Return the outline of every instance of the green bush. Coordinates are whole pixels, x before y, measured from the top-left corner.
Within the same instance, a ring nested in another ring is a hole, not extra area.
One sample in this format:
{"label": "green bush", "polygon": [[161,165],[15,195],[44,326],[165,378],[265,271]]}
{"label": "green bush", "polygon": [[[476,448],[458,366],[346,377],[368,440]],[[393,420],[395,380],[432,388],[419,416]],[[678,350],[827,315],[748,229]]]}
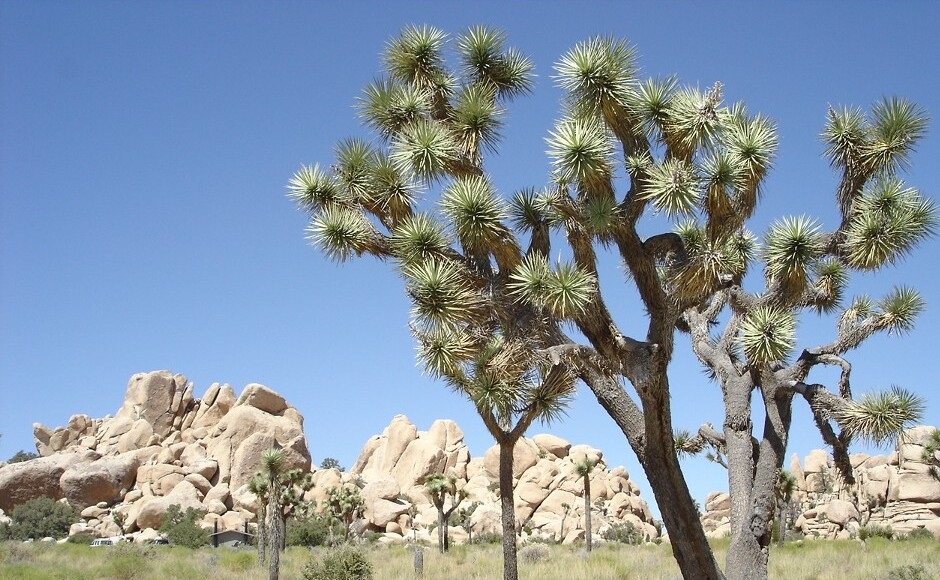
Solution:
{"label": "green bush", "polygon": [[69,537],[67,541],[68,543],[84,545],[89,545],[96,537],[94,533],[88,532],[80,532]]}
{"label": "green bush", "polygon": [[47,537],[60,538],[67,535],[70,527],[77,519],[78,514],[67,504],[58,502],[49,497],[39,497],[14,507],[10,515],[11,523],[0,525],[0,540],[11,539],[17,540],[40,539]]}
{"label": "green bush", "polygon": [[27,452],[23,450],[20,450],[11,457],[8,461],[9,464],[17,463],[31,460],[39,457],[39,455],[33,452]]}
{"label": "green bush", "polygon": [[934,539],[933,533],[923,527],[919,527],[912,530],[901,539],[907,540],[930,539],[930,540]]}
{"label": "green bush", "polygon": [[502,544],[502,534],[497,532],[488,531],[486,532],[480,532],[473,535],[473,544]]}
{"label": "green bush", "polygon": [[860,527],[858,531],[858,536],[860,540],[864,541],[870,538],[880,537],[891,540],[894,536],[894,533],[891,527],[877,524],[870,524],[865,526]]}
{"label": "green bush", "polygon": [[286,533],[286,545],[311,547],[327,545],[330,538],[330,528],[333,527],[335,538],[342,538],[345,530],[331,518],[323,515],[315,515],[310,517],[292,519],[288,521]]}
{"label": "green bush", "polygon": [[311,559],[303,569],[302,573],[304,580],[371,580],[373,576],[372,566],[363,552],[349,546],[342,547],[328,550],[321,559]]}
{"label": "green bush", "polygon": [[519,557],[524,562],[534,564],[549,560],[551,556],[550,548],[546,544],[540,543],[533,543],[523,546],[519,551]]}
{"label": "green bush", "polygon": [[602,533],[601,537],[609,542],[613,542],[634,545],[642,544],[644,540],[643,533],[632,524],[627,522],[617,524],[613,524]]}
{"label": "green bush", "polygon": [[227,551],[221,553],[220,563],[222,567],[232,571],[242,572],[250,570],[256,565],[256,553],[249,551]]}
{"label": "green bush", "polygon": [[179,505],[171,505],[167,510],[160,531],[166,535],[171,544],[196,549],[209,544],[210,532],[198,526],[196,522],[203,517],[204,512],[190,507],[183,513]]}
{"label": "green bush", "polygon": [[923,565],[918,564],[916,565],[907,565],[894,568],[890,570],[884,580],[928,580],[930,577]]}

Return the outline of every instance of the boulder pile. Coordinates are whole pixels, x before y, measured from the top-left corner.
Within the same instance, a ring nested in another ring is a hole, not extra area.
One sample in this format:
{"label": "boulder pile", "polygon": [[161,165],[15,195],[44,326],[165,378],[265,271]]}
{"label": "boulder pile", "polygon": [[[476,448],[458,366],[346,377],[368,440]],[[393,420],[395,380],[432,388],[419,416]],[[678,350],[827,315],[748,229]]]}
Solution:
{"label": "boulder pile", "polygon": [[[866,525],[888,527],[894,534],[903,535],[923,527],[940,540],[940,451],[925,457],[925,446],[936,428],[929,426],[918,426],[905,431],[899,439],[897,450],[891,454],[870,456],[863,453],[851,454],[850,459],[856,484],[847,485],[842,482],[830,456],[824,450],[812,450],[801,463],[799,455],[793,454],[789,470],[797,482],[792,502],[794,526],[808,539],[846,539],[857,536],[859,528]],[[727,493],[715,492],[708,496],[702,521],[709,536],[718,537],[730,534],[730,499]]]}
{"label": "boulder pile", "polygon": [[[16,505],[40,496],[64,500],[81,512],[83,521],[72,526],[71,534],[88,531],[100,537],[130,534],[136,537],[149,528],[159,528],[168,507],[173,504],[205,510],[204,526],[241,530],[246,522],[255,521],[254,499],[246,490],[247,482],[258,468],[262,451],[276,445],[285,449],[287,467],[309,469],[310,456],[303,430],[303,417],[278,394],[261,384],[248,384],[237,398],[230,385],[213,384],[201,399],[193,398],[193,385],[184,376],[166,371],[135,374],[128,384],[123,404],[115,415],[96,420],[86,415],[73,415],[66,426],[53,429],[35,423],[34,438],[40,458],[0,467],[0,509],[8,512]],[[141,537],[154,537],[152,529]]]}
{"label": "boulder pile", "polygon": [[[456,487],[468,493],[460,508],[478,503],[470,518],[470,529],[474,534],[487,532],[502,533],[498,489],[498,447],[493,446],[480,457],[471,457],[459,427],[453,420],[437,420],[425,431],[420,431],[404,415],[397,415],[382,432],[367,441],[353,467],[345,474],[335,469],[314,471],[314,488],[308,492],[307,498],[322,501],[328,489],[340,485],[359,485],[365,502],[362,528],[381,534],[381,541],[392,542],[413,538],[436,541],[428,529],[437,523],[437,513],[423,484],[428,476],[437,472],[456,477]],[[575,465],[586,457],[597,463],[590,476],[592,530],[598,537],[611,525],[629,523],[648,541],[659,537],[659,529],[637,487],[623,467],[607,468],[601,451],[585,445],[575,445],[552,435],[543,434],[519,440],[515,447],[513,475],[517,531],[522,535],[569,543],[584,538],[584,479],[577,475]],[[464,542],[468,534],[463,528],[452,526],[449,531],[453,542]]]}
{"label": "boulder pile", "polygon": [[[82,521],[73,525],[70,533],[90,532],[99,537],[125,535],[140,542],[155,538],[169,505],[205,511],[202,526],[224,530],[254,527],[258,500],[246,486],[259,467],[262,451],[277,446],[286,450],[287,468],[311,469],[311,460],[303,430],[303,416],[279,394],[260,384],[248,384],[238,397],[229,385],[213,384],[200,399],[193,396],[193,385],[182,375],[159,371],[134,375],[129,381],[123,404],[115,415],[96,420],[86,415],[73,415],[66,426],[53,429],[35,423],[34,439],[41,458],[0,466],[0,518],[14,506],[41,495],[67,502],[81,512]],[[303,498],[323,507],[329,489],[343,485],[359,486],[365,505],[356,528],[378,534],[384,543],[413,539],[437,541],[431,530],[438,518],[424,485],[429,474],[442,473],[453,476],[467,495],[461,507],[477,504],[470,519],[471,533],[502,532],[498,490],[498,448],[494,446],[479,457],[472,457],[459,427],[453,420],[436,420],[426,432],[421,430],[400,414],[378,435],[369,438],[351,469],[312,469],[313,486]],[[514,453],[515,506],[519,534],[570,542],[584,538],[584,480],[576,474],[575,465],[587,457],[597,463],[590,476],[592,529],[598,538],[610,525],[629,523],[648,540],[660,537],[658,527],[638,489],[623,467],[608,469],[599,450],[544,434],[519,440]],[[467,534],[463,528],[452,527],[451,541],[462,542]]]}

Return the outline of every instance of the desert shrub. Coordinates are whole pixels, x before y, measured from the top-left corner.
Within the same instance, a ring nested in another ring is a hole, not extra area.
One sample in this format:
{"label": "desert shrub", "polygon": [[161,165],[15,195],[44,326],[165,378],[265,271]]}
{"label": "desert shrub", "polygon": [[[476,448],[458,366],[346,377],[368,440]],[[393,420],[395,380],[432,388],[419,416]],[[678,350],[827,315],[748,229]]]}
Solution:
{"label": "desert shrub", "polygon": [[473,536],[473,544],[502,544],[502,534],[497,532],[489,531],[484,532],[479,532]]}
{"label": "desert shrub", "polygon": [[91,532],[80,532],[69,537],[67,540],[68,543],[84,545],[88,545],[97,537]]}
{"label": "desert shrub", "polygon": [[7,539],[21,540],[32,539],[40,539],[48,536],[59,538],[67,535],[70,527],[77,519],[77,515],[74,509],[67,504],[58,502],[48,497],[39,497],[14,507],[10,515],[11,523],[0,525],[0,540]]}
{"label": "desert shrub", "polygon": [[22,462],[31,460],[39,457],[39,455],[33,452],[27,452],[23,450],[20,450],[11,457],[11,458],[6,462],[10,464]]}
{"label": "desert shrub", "polygon": [[632,524],[627,522],[617,524],[613,524],[602,533],[601,537],[609,542],[613,542],[634,545],[643,543],[644,539],[643,533]]}
{"label": "desert shrub", "polygon": [[209,544],[210,536],[209,531],[201,528],[196,522],[202,518],[204,512],[193,508],[188,508],[184,513],[178,505],[171,505],[166,512],[160,531],[166,535],[171,544],[182,546],[195,549]]}
{"label": "desert shrub", "polygon": [[250,570],[256,565],[256,553],[249,551],[224,551],[220,556],[220,561],[221,567],[227,570],[241,572]]}
{"label": "desert shrub", "polygon": [[859,528],[858,533],[858,538],[863,541],[872,538],[879,537],[891,540],[894,536],[894,532],[890,526],[875,524],[868,524]]}
{"label": "desert shrub", "polygon": [[934,539],[933,533],[923,527],[919,527],[912,530],[907,534],[901,538],[907,540],[930,539]]}
{"label": "desert shrub", "polygon": [[519,556],[522,561],[533,564],[544,562],[550,559],[551,555],[550,549],[546,544],[540,543],[532,543],[524,546],[519,550]]}
{"label": "desert shrub", "polygon": [[152,547],[128,543],[120,543],[111,547],[106,551],[107,557],[99,572],[101,576],[118,580],[133,580],[139,577],[142,570],[148,569],[155,554]]}
{"label": "desert shrub", "polygon": [[314,515],[310,517],[290,519],[287,524],[286,539],[286,546],[299,546],[314,547],[328,544],[330,536],[330,528],[334,527],[334,537],[342,537],[344,531],[342,527],[337,525],[334,519],[321,515]]}
{"label": "desert shrub", "polygon": [[320,558],[311,559],[304,567],[302,573],[304,580],[371,580],[373,576],[372,566],[363,552],[350,546],[343,546],[338,548],[330,549]]}
{"label": "desert shrub", "polygon": [[890,569],[884,580],[928,580],[930,577],[923,565],[918,564],[916,565],[906,565]]}

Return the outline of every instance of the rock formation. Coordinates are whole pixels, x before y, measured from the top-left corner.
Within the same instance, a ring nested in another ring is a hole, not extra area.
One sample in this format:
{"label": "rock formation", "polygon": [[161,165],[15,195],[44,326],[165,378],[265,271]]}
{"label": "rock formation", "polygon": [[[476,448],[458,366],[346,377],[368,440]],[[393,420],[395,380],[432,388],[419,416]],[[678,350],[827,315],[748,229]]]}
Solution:
{"label": "rock formation", "polygon": [[[925,458],[925,444],[936,427],[919,426],[902,433],[897,451],[887,455],[851,454],[850,459],[855,480],[855,485],[844,485],[829,455],[823,450],[811,450],[802,463],[794,453],[789,469],[797,484],[793,500],[794,526],[807,538],[845,539],[855,537],[860,526],[873,525],[890,527],[895,534],[906,534],[918,528],[924,528],[940,538],[940,451]],[[714,492],[708,496],[702,520],[707,533],[714,538],[730,534],[730,499],[726,493]]]}
{"label": "rock formation", "polygon": [[[66,501],[81,512],[84,521],[73,526],[72,532],[89,531],[103,537],[159,527],[167,508],[174,504],[206,511],[203,524],[210,528],[218,519],[221,529],[239,529],[256,518],[253,507],[236,505],[232,497],[246,493],[245,484],[259,466],[262,451],[276,445],[285,448],[288,468],[310,469],[310,457],[303,431],[303,418],[281,395],[262,385],[248,384],[237,399],[230,385],[213,384],[201,399],[193,398],[193,385],[184,376],[163,371],[133,375],[128,384],[123,404],[114,416],[95,420],[85,415],[73,415],[66,426],[53,429],[35,423],[34,438],[41,458],[0,467],[0,511],[10,511],[13,506],[42,495]],[[140,537],[153,537],[152,530]]]}
{"label": "rock formation", "polygon": [[[132,376],[122,405],[115,415],[96,420],[84,415],[73,415],[66,426],[53,429],[34,424],[34,436],[41,458],[0,467],[0,513],[37,496],[46,496],[66,501],[81,511],[82,521],[72,526],[71,534],[87,531],[102,536],[128,534],[141,541],[153,538],[171,504],[205,511],[202,526],[236,530],[256,521],[256,498],[245,485],[258,468],[262,451],[277,445],[286,450],[288,468],[311,469],[301,414],[277,393],[259,384],[249,384],[238,397],[229,385],[213,384],[202,398],[193,398],[193,386],[184,376],[159,371]],[[380,533],[385,542],[414,538],[435,541],[436,511],[423,485],[431,473],[448,473],[468,495],[462,506],[478,503],[470,522],[473,533],[501,531],[498,491],[498,448],[494,446],[479,457],[472,457],[459,427],[453,420],[436,420],[427,431],[421,431],[404,416],[398,415],[383,431],[366,442],[356,463],[346,474],[334,469],[313,469],[314,486],[304,497],[322,507],[330,487],[358,485],[366,504],[356,528]],[[597,462],[591,481],[593,531],[599,537],[611,524],[630,523],[648,539],[658,538],[659,530],[648,507],[623,466],[608,470],[601,451],[545,434],[519,440],[515,450],[514,476],[517,523],[522,534],[570,542],[584,537],[583,480],[575,472],[575,464],[587,457]],[[450,536],[456,544],[467,538],[464,529],[453,527]]]}
{"label": "rock formation", "polygon": [[[500,508],[498,494],[498,449],[495,445],[479,457],[471,457],[459,426],[451,420],[437,420],[425,431],[420,431],[404,415],[397,415],[381,433],[367,440],[354,466],[345,474],[334,469],[314,471],[315,487],[306,495],[307,499],[322,501],[330,487],[341,485],[359,485],[365,502],[362,527],[382,534],[383,541],[401,541],[408,537],[436,541],[428,529],[437,523],[437,514],[423,485],[431,473],[447,473],[457,478],[457,487],[469,494],[460,507],[480,502],[470,518],[472,533],[501,532]],[[574,446],[560,438],[548,434],[520,439],[514,451],[514,476],[517,525],[522,534],[568,542],[584,538],[583,479],[576,474],[575,464],[587,456],[599,462],[591,477],[592,518],[593,532],[599,536],[612,524],[630,523],[648,539],[659,538],[659,531],[645,501],[623,467],[607,469],[602,452],[585,445]],[[463,528],[451,527],[450,536],[456,544],[466,539],[467,533]]]}

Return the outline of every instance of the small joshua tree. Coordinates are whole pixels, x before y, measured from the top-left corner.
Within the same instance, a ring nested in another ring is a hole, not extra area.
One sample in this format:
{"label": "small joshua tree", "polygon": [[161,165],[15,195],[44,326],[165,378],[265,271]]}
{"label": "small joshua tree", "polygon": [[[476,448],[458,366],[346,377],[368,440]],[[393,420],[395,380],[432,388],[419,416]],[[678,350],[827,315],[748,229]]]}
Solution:
{"label": "small joshua tree", "polygon": [[575,464],[575,471],[578,476],[582,478],[583,483],[585,530],[585,550],[590,553],[592,549],[591,499],[590,475],[598,463],[598,462],[586,456],[581,461]]}
{"label": "small joshua tree", "polygon": [[343,524],[344,528],[344,539],[348,540],[350,535],[351,525],[362,510],[364,506],[364,501],[358,487],[352,486],[331,487],[327,492],[326,507],[330,515]]}
{"label": "small joshua tree", "polygon": [[[425,485],[438,512],[438,524],[439,548],[441,553],[449,551],[449,539],[448,522],[452,513],[467,496],[467,492],[456,487],[456,477],[442,474],[431,474],[426,478]],[[444,508],[449,499],[449,507]]]}

